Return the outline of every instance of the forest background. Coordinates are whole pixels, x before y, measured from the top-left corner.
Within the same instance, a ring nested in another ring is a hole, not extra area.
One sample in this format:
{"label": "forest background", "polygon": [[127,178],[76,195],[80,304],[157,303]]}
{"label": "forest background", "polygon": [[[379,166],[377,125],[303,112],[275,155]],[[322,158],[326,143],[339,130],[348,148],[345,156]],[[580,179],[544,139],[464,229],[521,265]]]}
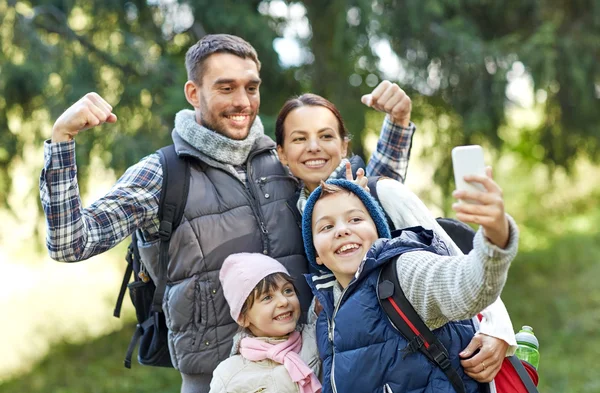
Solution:
{"label": "forest background", "polygon": [[386,78],[398,83],[413,98],[413,121],[418,125],[407,182],[437,215],[451,215],[453,182],[450,152],[455,145],[481,144],[503,190],[508,211],[515,217],[522,231],[521,248],[502,296],[517,330],[524,324],[532,325],[541,344],[540,392],[600,392],[598,353],[600,349],[600,263],[599,149],[600,133],[600,0],[338,0],[272,1],[244,0],[55,0],[21,1],[0,0],[0,305],[0,392],[178,392],[180,376],[173,370],[133,366],[132,371],[122,368],[122,359],[134,325],[131,306],[120,321],[111,316],[124,266],[125,244],[83,263],[63,264],[49,260],[44,244],[45,228],[37,186],[43,161],[42,146],[59,114],[88,91],[97,91],[113,105],[119,123],[85,132],[77,138],[77,161],[84,204],[104,194],[129,165],[169,142],[175,112],[187,107],[182,88],[185,81],[184,57],[186,49],[207,33],[232,33],[243,37],[254,45],[262,62],[261,118],[271,136],[277,111],[288,97],[309,91],[326,96],[339,107],[353,136],[353,153],[369,156],[377,138],[382,115],[361,105],[360,97]]}

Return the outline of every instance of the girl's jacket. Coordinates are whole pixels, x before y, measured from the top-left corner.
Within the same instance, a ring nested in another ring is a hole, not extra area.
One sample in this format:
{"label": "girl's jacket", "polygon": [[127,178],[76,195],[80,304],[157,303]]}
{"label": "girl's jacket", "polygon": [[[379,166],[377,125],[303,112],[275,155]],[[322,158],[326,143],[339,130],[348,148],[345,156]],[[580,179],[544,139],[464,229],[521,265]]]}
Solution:
{"label": "girl's jacket", "polygon": [[[241,354],[237,353],[220,363],[214,372],[210,388],[210,393],[299,393],[299,387],[292,381],[286,368],[281,364],[268,359],[256,362],[245,359]],[[315,338],[315,325],[305,325],[302,330],[302,348],[299,354],[304,361],[313,371],[319,377],[320,363]],[[235,342],[239,342],[240,336],[234,339],[234,352],[238,352],[235,348]]]}

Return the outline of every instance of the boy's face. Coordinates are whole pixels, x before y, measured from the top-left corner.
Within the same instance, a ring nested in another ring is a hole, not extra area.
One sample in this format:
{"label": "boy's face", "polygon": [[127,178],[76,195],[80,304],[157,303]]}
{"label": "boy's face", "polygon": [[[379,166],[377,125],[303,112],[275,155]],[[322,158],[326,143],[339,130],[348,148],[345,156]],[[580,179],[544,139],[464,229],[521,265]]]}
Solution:
{"label": "boy's face", "polygon": [[354,194],[344,191],[322,197],[314,206],[312,218],[313,242],[318,257],[316,259],[318,264],[324,265],[331,270],[340,284],[345,288],[353,278],[360,264],[370,247],[378,238],[376,226],[364,205]]}

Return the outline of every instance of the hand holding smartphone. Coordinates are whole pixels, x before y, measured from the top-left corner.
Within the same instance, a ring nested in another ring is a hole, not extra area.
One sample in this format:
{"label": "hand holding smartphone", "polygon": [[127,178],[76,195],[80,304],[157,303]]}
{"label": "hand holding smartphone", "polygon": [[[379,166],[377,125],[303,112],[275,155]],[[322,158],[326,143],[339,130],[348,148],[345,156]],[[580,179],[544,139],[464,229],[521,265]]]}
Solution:
{"label": "hand holding smartphone", "polygon": [[[468,223],[481,225],[485,237],[493,244],[504,249],[508,244],[510,232],[508,219],[504,210],[503,194],[501,189],[491,176],[487,176],[484,162],[483,151],[480,145],[454,147],[452,153],[453,167],[457,191],[452,194],[462,202],[453,204],[453,209],[456,213],[459,220]],[[475,175],[478,181],[465,182],[464,176]],[[469,197],[477,200],[471,200],[464,197]]]}
{"label": "hand holding smartphone", "polygon": [[[469,145],[467,146],[458,146],[452,149],[452,158],[455,182],[457,190],[476,191],[486,192],[485,188],[481,183],[467,182],[464,180],[464,176],[469,175],[473,175],[486,176],[483,151],[482,147],[478,145]],[[470,200],[460,200],[461,202],[475,204],[479,204],[479,202]]]}

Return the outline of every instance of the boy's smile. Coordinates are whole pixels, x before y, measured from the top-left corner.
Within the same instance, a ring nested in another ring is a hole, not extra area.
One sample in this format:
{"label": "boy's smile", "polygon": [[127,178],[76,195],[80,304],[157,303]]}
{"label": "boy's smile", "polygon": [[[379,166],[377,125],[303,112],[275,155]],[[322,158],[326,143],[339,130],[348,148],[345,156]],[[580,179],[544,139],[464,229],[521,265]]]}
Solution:
{"label": "boy's smile", "polygon": [[316,202],[312,217],[313,242],[317,255],[317,263],[325,266],[331,270],[339,283],[344,287],[350,283],[368,250],[378,237],[376,226],[364,205],[357,196],[344,190],[330,195],[325,194]]}

